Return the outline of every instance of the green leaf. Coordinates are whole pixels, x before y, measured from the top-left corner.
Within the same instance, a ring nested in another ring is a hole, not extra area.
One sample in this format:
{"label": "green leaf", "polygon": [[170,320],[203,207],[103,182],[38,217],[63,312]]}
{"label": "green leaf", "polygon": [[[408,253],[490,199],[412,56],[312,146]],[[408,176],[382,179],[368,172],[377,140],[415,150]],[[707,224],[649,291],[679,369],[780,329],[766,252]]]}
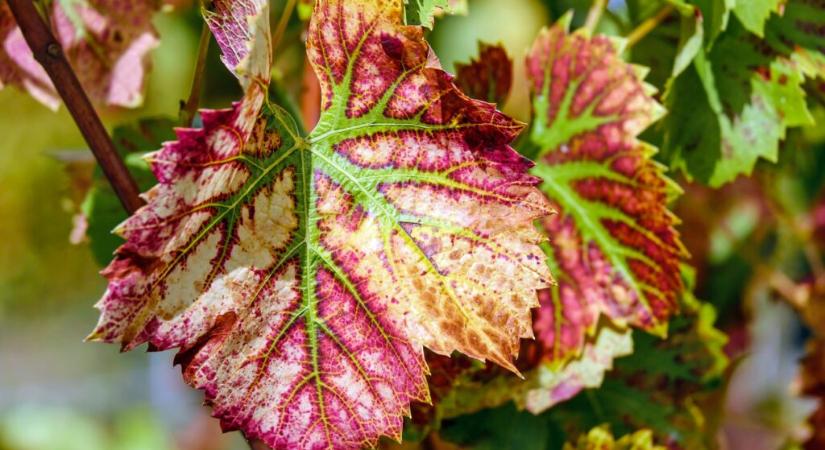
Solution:
{"label": "green leaf", "polygon": [[727,28],[730,12],[736,4],[736,0],[693,0],[693,3],[700,9],[703,19],[705,41],[707,47],[711,47],[716,38]]}
{"label": "green leaf", "polygon": [[[747,76],[747,84],[742,84],[739,74],[748,73],[745,68],[734,66],[740,70],[728,70],[719,77],[713,67],[714,63],[700,55],[694,63],[692,70],[676,80],[666,99],[666,104],[671,113],[665,120],[665,148],[674,166],[682,169],[692,177],[713,187],[717,187],[732,181],[740,175],[749,175],[758,159],[763,158],[773,162],[777,160],[779,142],[784,139],[787,128],[811,124],[812,118],[807,108],[802,83],[804,79],[792,62],[784,59],[776,59],[765,72],[753,70]],[[704,97],[696,92],[704,92]],[[717,65],[724,66],[719,60]]]}
{"label": "green leaf", "polygon": [[772,13],[778,13],[784,0],[745,0],[747,1],[738,0],[733,8],[733,12],[747,30],[761,37],[764,35],[764,25]]}
{"label": "green leaf", "polygon": [[463,15],[467,14],[467,0],[405,0],[405,11],[406,23],[410,25],[419,25],[427,28],[432,29],[436,17],[446,14],[456,14]]}

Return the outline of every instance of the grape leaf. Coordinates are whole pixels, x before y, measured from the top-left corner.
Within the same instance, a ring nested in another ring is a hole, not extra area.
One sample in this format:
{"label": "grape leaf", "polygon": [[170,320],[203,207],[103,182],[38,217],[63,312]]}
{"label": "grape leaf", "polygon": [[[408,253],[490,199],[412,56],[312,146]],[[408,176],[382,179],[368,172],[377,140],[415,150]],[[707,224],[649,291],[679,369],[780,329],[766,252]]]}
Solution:
{"label": "grape leaf", "polygon": [[502,45],[492,45],[479,42],[479,55],[477,59],[471,60],[468,64],[456,63],[456,85],[465,93],[471,97],[483,100],[500,105],[504,104],[508,97],[512,86],[513,64],[505,49]]}
{"label": "grape leaf", "polygon": [[434,22],[434,18],[444,14],[467,14],[467,0],[404,0],[406,4],[405,11],[406,23],[410,25],[420,25],[427,28],[432,29]]}
{"label": "grape leaf", "polygon": [[221,58],[224,63],[239,79],[243,88],[247,90],[252,82],[264,84],[269,82],[272,53],[269,20],[269,2],[265,0],[213,0],[208,10],[204,10],[204,18],[221,50]]}
{"label": "grape leaf", "polygon": [[[432,428],[441,428],[443,437],[462,444],[474,444],[473,436],[485,437],[472,429],[474,423],[492,420],[503,425],[503,433],[529,426],[552,430],[554,436],[569,439],[599,425],[607,424],[617,432],[628,433],[640,428],[650,428],[659,442],[667,444],[670,448],[695,450],[713,448],[711,442],[715,435],[714,416],[719,410],[718,388],[728,363],[723,350],[728,338],[713,325],[717,314],[712,306],[696,300],[688,291],[681,298],[683,313],[671,320],[669,337],[664,340],[637,330],[633,331],[634,352],[629,356],[616,359],[613,372],[596,388],[577,393],[572,399],[559,403],[537,415],[515,411],[511,399],[520,408],[529,407],[527,392],[538,389],[538,371],[526,372],[526,383],[488,370],[470,369],[453,381],[453,390],[438,403]],[[598,333],[616,334],[614,330],[604,327]],[[693,282],[687,277],[685,283],[689,287]],[[540,448],[560,448],[559,444]]]}
{"label": "grape leaf", "polygon": [[533,386],[515,401],[534,414],[538,414],[578,394],[583,390],[589,388],[597,388],[603,384],[606,372],[613,369],[613,359],[633,353],[633,342],[631,330],[617,331],[607,327],[603,327],[598,331],[598,335],[593,341],[586,344],[580,358],[571,361],[561,369],[545,364],[539,365],[531,376],[534,380]]}
{"label": "grape leaf", "polygon": [[736,6],[736,0],[694,0],[693,3],[700,9],[703,19],[705,40],[709,47],[715,40],[727,27],[731,10]]}
{"label": "grape leaf", "polygon": [[653,441],[653,433],[649,430],[640,430],[628,435],[623,436],[617,440],[613,436],[608,427],[603,426],[591,429],[586,435],[580,436],[575,444],[566,443],[564,450],[667,450],[662,446],[655,445]]}
{"label": "grape leaf", "polygon": [[519,339],[532,336],[529,308],[537,306],[535,291],[551,282],[531,221],[551,211],[536,187],[538,180],[526,173],[531,165],[508,145],[522,127],[484,102],[471,100],[456,89],[450,76],[435,66],[421,28],[402,25],[402,1],[318,0],[308,30],[307,52],[321,85],[322,115],[312,133],[301,137],[291,116],[255,94],[260,83],[250,83],[244,101],[227,110],[202,111],[203,128],[177,130],[178,139],[151,156],[151,167],[160,183],[145,195],[149,203],[117,229],[126,241],[104,273],[110,284],[99,304],[101,319],[90,339],[120,343],[127,351],[147,341],[152,349],[181,348],[177,357],[188,383],[203,390],[225,429],[237,429],[276,448],[353,448],[374,444],[381,434],[398,438],[411,400],[428,401],[422,345],[442,355],[454,350],[516,370],[510,359],[518,352]]}
{"label": "grape leaf", "polygon": [[[132,108],[139,106],[143,100],[143,87],[145,75],[150,66],[149,54],[158,44],[158,37],[150,21],[160,2],[153,0],[143,0],[126,2],[119,0],[64,0],[51,2],[50,25],[83,87],[91,99],[98,104]],[[35,59],[13,17],[7,4],[3,2],[0,9],[0,85],[14,85],[24,89],[37,100],[52,109],[58,109],[60,98],[46,72]]]}
{"label": "grape leaf", "polygon": [[[110,232],[128,217],[114,191],[99,168],[95,168],[91,186],[86,194],[80,209],[86,220],[86,230],[92,255],[101,266],[107,265],[115,250],[124,242],[120,237]],[[147,190],[153,186],[156,181],[143,157],[146,153],[158,149],[164,142],[174,140],[175,134],[171,131],[176,122],[166,118],[147,118],[134,125],[120,126],[114,130],[112,138],[115,147],[141,190]]]}
{"label": "grape leaf", "polygon": [[621,48],[605,36],[588,37],[580,32],[568,34],[566,23],[561,22],[540,34],[528,55],[528,72],[535,95],[534,102],[535,117],[530,136],[538,148],[537,165],[531,171],[542,180],[541,188],[560,214],[543,219],[541,226],[551,239],[545,246],[549,267],[559,280],[542,299],[542,306],[534,322],[537,338],[544,346],[546,362],[555,367],[581,354],[588,336],[593,336],[602,315],[621,328],[631,325],[659,334],[665,334],[668,317],[678,309],[677,297],[682,289],[678,263],[686,254],[673,227],[677,219],[665,207],[674,185],[664,177],[662,168],[650,159],[655,149],[634,137],[662,114],[662,110],[652,97],[653,88],[642,81],[644,70],[623,62],[620,57]]}
{"label": "grape leaf", "polygon": [[776,50],[786,55],[791,54],[796,48],[801,47],[820,53],[825,52],[825,32],[823,28],[825,24],[825,4],[819,1],[790,0],[783,6],[781,14],[772,16],[765,27],[765,40]]}
{"label": "grape leaf", "polygon": [[747,1],[737,1],[733,9],[735,15],[747,30],[761,37],[764,36],[764,25],[772,13],[778,13],[784,0],[749,0]]}
{"label": "grape leaf", "polygon": [[[777,159],[779,141],[784,139],[787,128],[813,123],[805,103],[805,94],[801,86],[804,79],[792,61],[780,58],[771,63],[766,70],[751,73],[746,88],[741,88],[734,82],[717,82],[712,62],[700,54],[694,62],[694,68],[676,80],[665,101],[672,113],[666,120],[665,145],[672,157],[671,164],[712,187],[718,187],[731,181],[741,174],[749,175],[758,159],[763,158],[774,163]],[[740,112],[726,113],[738,107],[742,108]],[[727,85],[727,89],[720,91],[719,84]],[[696,92],[704,92],[705,96],[697,95]],[[723,100],[727,100],[728,108],[724,106]]]}

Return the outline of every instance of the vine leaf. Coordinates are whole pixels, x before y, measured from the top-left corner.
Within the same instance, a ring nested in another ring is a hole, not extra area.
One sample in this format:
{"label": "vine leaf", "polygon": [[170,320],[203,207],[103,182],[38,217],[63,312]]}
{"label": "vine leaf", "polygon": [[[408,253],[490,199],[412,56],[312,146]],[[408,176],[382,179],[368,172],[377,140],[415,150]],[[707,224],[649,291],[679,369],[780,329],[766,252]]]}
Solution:
{"label": "vine leaf", "polygon": [[534,322],[537,338],[544,346],[545,361],[553,368],[581,355],[589,336],[594,335],[602,316],[620,329],[631,325],[659,335],[665,335],[669,317],[678,309],[678,296],[683,289],[678,266],[686,254],[674,228],[677,220],[665,205],[675,191],[674,184],[663,175],[663,169],[650,158],[656,150],[635,136],[662,115],[662,109],[653,98],[654,89],[642,81],[645,70],[621,61],[621,45],[604,36],[589,37],[580,32],[567,33],[568,18],[541,32],[527,56],[528,75],[533,83],[535,116],[531,136],[535,149],[537,165],[530,171],[542,180],[541,188],[560,214],[543,218],[541,226],[551,240],[545,247],[549,265],[559,284],[540,296],[542,305]]}
{"label": "vine leaf", "polygon": [[764,37],[764,29],[766,21],[768,20],[772,13],[778,13],[784,2],[783,0],[753,0],[745,2],[737,2],[733,9],[734,14],[746,29],[760,37]]}
{"label": "vine leaf", "polygon": [[[779,145],[789,127],[811,124],[812,118],[806,106],[803,75],[794,61],[781,57],[771,61],[764,61],[759,70],[738,66],[750,52],[747,47],[719,41],[709,58],[701,54],[695,59],[692,70],[688,70],[675,81],[666,98],[666,103],[672,113],[666,120],[664,145],[673,156],[671,164],[712,187],[718,187],[732,181],[740,175],[749,175],[760,157],[772,162],[777,161]],[[727,59],[734,54],[738,56],[736,60]],[[697,91],[706,95],[696,95]]]}
{"label": "vine leaf", "polygon": [[[539,244],[544,239],[531,223],[552,210],[536,187],[538,180],[526,172],[532,165],[508,145],[522,127],[489,104],[469,99],[454,86],[451,76],[436,67],[420,27],[404,26],[402,1],[318,0],[308,30],[307,55],[321,83],[322,113],[317,127],[307,136],[300,135],[291,116],[259,95],[258,82],[248,84],[244,101],[227,110],[202,111],[203,128],[177,130],[177,138],[149,157],[159,184],[145,194],[148,204],[116,229],[127,240],[104,272],[110,284],[99,304],[101,320],[89,339],[120,343],[126,351],[147,342],[151,349],[181,349],[176,358],[187,382],[203,391],[225,429],[236,429],[275,448],[355,448],[375,444],[382,434],[398,438],[411,400],[429,401],[423,346],[445,356],[456,350],[478,359],[493,361],[513,371],[520,338],[532,337],[530,309],[538,304],[535,291],[551,283]],[[221,48],[246,48],[233,40]],[[224,55],[231,69],[235,60]],[[250,61],[248,67],[268,64]]]}
{"label": "vine leaf", "polygon": [[204,18],[217,42],[221,50],[221,58],[224,63],[239,79],[243,88],[248,89],[250,84],[256,81],[264,84],[269,83],[272,54],[269,19],[269,0],[215,0],[211,2],[210,9],[204,11]]}
{"label": "vine leaf", "polygon": [[539,414],[555,405],[574,397],[584,389],[597,388],[602,385],[606,372],[612,369],[614,359],[633,353],[633,340],[631,330],[618,331],[605,326],[598,331],[598,336],[591,342],[586,343],[580,358],[571,361],[561,369],[545,364],[539,365],[534,373],[530,375],[534,380],[534,385],[517,398],[517,403],[533,414]]}
{"label": "vine leaf", "polygon": [[[80,206],[80,211],[83,216],[85,228],[82,232],[88,237],[90,250],[96,262],[102,266],[108,265],[115,250],[124,242],[121,238],[111,233],[112,229],[128,218],[114,191],[99,168],[94,169],[91,185],[86,193]],[[133,125],[126,125],[115,128],[112,139],[116,149],[123,159],[126,166],[141,190],[147,190],[153,186],[156,181],[147,163],[143,158],[146,153],[156,150],[165,142],[174,139],[175,135],[172,130],[175,123],[170,118],[145,118]]]}
{"label": "vine leaf", "polygon": [[477,59],[473,59],[468,64],[456,63],[456,85],[464,92],[471,97],[487,101],[499,105],[503,105],[509,95],[512,86],[513,64],[512,60],[508,55],[505,48],[501,44],[492,45],[479,42],[479,55]]}
{"label": "vine leaf", "polygon": [[410,25],[419,25],[431,29],[433,28],[435,18],[445,14],[458,14],[463,15],[467,14],[467,0],[405,0],[405,11],[406,23]]}
{"label": "vine leaf", "polygon": [[653,439],[653,433],[649,430],[640,430],[628,435],[623,436],[617,440],[606,426],[602,426],[591,429],[586,435],[580,436],[575,444],[566,443],[563,450],[667,450],[664,446],[655,445]]}
{"label": "vine leaf", "polygon": [[[116,0],[63,0],[50,3],[50,25],[67,58],[75,71],[84,89],[91,99],[98,104],[132,108],[140,105],[143,101],[143,88],[145,76],[150,64],[149,54],[160,42],[150,21],[160,2],[153,0],[124,1]],[[0,86],[13,85],[24,89],[36,99],[48,107],[55,110],[59,107],[60,98],[46,72],[35,59],[13,17],[7,4],[3,2],[0,6]]]}

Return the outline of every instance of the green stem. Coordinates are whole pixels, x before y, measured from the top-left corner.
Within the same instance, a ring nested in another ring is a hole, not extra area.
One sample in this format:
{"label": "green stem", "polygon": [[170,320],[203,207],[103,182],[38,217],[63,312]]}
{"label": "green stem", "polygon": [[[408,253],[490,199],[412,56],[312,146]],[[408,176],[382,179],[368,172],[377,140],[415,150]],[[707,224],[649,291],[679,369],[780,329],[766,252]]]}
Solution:
{"label": "green stem", "polygon": [[282,13],[273,35],[272,46],[274,53],[278,46],[282,38],[288,22],[294,8],[296,4],[296,0],[288,0],[286,5]]}

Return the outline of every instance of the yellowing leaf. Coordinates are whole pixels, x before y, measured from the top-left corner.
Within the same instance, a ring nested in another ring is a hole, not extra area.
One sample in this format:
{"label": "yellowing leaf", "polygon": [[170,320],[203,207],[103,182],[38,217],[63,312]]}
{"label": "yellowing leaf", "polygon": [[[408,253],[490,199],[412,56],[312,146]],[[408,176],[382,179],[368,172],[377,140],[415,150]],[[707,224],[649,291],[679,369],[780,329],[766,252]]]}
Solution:
{"label": "yellowing leaf", "polygon": [[[356,448],[374,444],[382,434],[398,438],[411,400],[428,401],[423,346],[446,356],[456,350],[479,359],[493,361],[512,370],[520,339],[532,336],[530,308],[537,306],[536,290],[549,285],[549,274],[538,244],[543,239],[531,223],[550,211],[523,159],[508,145],[522,127],[487,103],[472,100],[457,90],[448,74],[435,67],[421,28],[402,25],[402,1],[325,0],[317,2],[308,31],[308,56],[321,83],[322,113],[317,127],[307,136],[300,135],[294,121],[283,110],[264,101],[260,82],[248,84],[244,101],[229,110],[202,111],[203,128],[178,130],[178,137],[149,158],[159,184],[145,194],[149,203],[117,229],[126,240],[105,272],[110,287],[98,305],[103,315],[91,339],[120,343],[129,350],[145,342],[157,349],[177,348],[186,381],[203,390],[225,429],[236,429],[275,448]],[[253,35],[248,31],[229,34],[222,46],[225,61],[232,68],[245,59],[226,56]],[[262,52],[249,51],[245,67],[266,66]]]}

